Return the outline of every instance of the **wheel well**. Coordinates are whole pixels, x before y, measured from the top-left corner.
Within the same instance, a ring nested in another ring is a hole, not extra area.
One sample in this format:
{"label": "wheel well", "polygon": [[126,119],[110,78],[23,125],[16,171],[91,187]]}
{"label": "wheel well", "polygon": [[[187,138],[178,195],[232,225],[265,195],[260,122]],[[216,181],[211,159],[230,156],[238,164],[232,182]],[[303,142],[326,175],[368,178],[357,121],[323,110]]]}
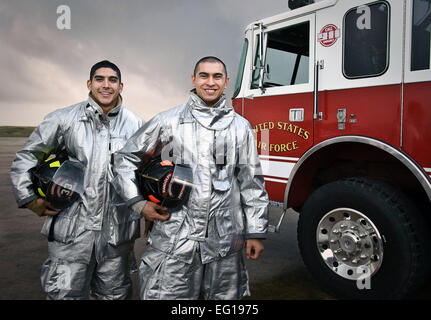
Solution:
{"label": "wheel well", "polygon": [[289,192],[288,205],[299,211],[307,198],[315,189],[327,183],[349,177],[366,177],[386,182],[403,191],[414,200],[423,205],[429,206],[429,199],[422,186],[413,173],[399,160],[387,152],[375,146],[356,142],[341,142],[326,146],[318,150],[306,159],[298,169],[291,183]]}

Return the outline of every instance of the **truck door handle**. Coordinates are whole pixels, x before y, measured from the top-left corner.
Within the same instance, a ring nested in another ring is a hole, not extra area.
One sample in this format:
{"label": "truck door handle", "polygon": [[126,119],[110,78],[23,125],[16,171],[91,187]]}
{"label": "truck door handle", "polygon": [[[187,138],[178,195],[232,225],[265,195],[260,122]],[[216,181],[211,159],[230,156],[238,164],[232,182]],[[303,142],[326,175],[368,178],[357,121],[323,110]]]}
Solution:
{"label": "truck door handle", "polygon": [[319,87],[318,89],[319,77],[319,70],[322,69],[324,64],[323,60],[321,61],[317,61],[315,65],[314,84],[314,104],[313,119],[321,121],[323,118],[323,113],[318,111],[318,93]]}

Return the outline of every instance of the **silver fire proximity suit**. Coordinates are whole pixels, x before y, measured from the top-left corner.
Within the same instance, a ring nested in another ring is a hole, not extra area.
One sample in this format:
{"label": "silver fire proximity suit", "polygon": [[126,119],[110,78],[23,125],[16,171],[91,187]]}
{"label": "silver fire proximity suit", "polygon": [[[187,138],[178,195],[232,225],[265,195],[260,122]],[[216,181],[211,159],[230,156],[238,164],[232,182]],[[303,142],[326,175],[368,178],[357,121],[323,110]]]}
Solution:
{"label": "silver fire proximity suit", "polygon": [[268,198],[265,188],[252,128],[246,119],[235,113],[232,107],[226,105],[226,100],[224,96],[212,107],[208,107],[193,91],[187,103],[157,115],[143,126],[127,143],[124,148],[114,155],[115,163],[114,170],[116,174],[113,184],[128,205],[136,205],[137,201],[143,200],[133,171],[141,164],[141,157],[163,146],[161,154],[163,160],[169,159],[176,163],[184,163],[191,166],[195,188],[191,192],[188,203],[170,214],[170,219],[166,221],[155,221],[149,237],[150,245],[142,255],[140,267],[140,299],[240,299],[249,294],[248,275],[244,265],[242,251],[246,239],[266,237],[268,222]]}
{"label": "silver fire proximity suit", "polygon": [[[60,146],[65,148],[70,159],[79,160],[86,168],[84,182],[84,194],[81,199],[59,213],[55,221],[53,232],[54,241],[48,243],[48,258],[42,266],[41,281],[48,299],[88,299],[90,288],[93,296],[99,299],[125,299],[131,294],[130,270],[135,266],[133,249],[134,241],[140,234],[140,216],[131,211],[116,193],[111,184],[113,178],[112,165],[112,154],[121,148],[145,121],[121,105],[121,96],[118,104],[106,116],[98,104],[89,96],[88,100],[50,113],[34,131],[22,149],[18,151],[11,167],[11,176],[14,194],[20,208],[38,197],[33,193],[30,171],[42,158]],[[48,215],[42,229],[42,234],[47,235],[54,217]]]}

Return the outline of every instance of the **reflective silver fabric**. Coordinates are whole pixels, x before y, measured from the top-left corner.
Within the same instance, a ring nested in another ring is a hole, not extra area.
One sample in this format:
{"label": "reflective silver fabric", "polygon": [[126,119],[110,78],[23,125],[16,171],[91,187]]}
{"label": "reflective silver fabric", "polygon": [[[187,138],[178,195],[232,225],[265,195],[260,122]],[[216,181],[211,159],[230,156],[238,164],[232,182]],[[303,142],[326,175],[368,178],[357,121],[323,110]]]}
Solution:
{"label": "reflective silver fabric", "polygon": [[[33,191],[29,170],[37,165],[44,155],[50,153],[58,147],[64,147],[67,151],[69,158],[80,161],[86,168],[84,183],[85,191],[81,201],[60,212],[54,225],[54,242],[48,243],[49,261],[63,260],[76,263],[89,264],[93,253],[97,262],[101,263],[106,259],[121,256],[128,256],[131,249],[130,243],[140,235],[139,224],[140,216],[129,209],[112,187],[111,182],[113,178],[112,163],[112,154],[123,147],[124,143],[145,123],[142,119],[122,106],[121,102],[106,115],[100,107],[89,96],[89,99],[69,107],[57,110],[47,115],[41,124],[35,129],[22,149],[18,151],[11,167],[11,176],[14,194],[19,207],[23,207],[29,202],[37,198]],[[41,233],[47,236],[53,219],[48,215]]]}
{"label": "reflective silver fabric", "polygon": [[[132,291],[132,282],[128,271],[134,268],[134,258],[128,252],[124,252],[114,257],[106,257],[100,262],[96,262],[95,251],[93,251],[90,261],[86,263],[71,261],[51,256],[43,263],[41,271],[41,281],[42,287],[47,294],[47,299],[52,300],[56,300],[89,299],[90,297],[101,300],[120,300],[130,298]],[[132,252],[134,243],[130,242],[127,247],[129,247],[127,251]],[[94,233],[94,231],[86,231],[89,233]]]}
{"label": "reflective silver fabric", "polygon": [[169,256],[161,252],[157,253],[147,254],[153,250],[151,248],[146,252],[139,268],[139,276],[140,298],[144,300],[168,300],[181,299],[194,300],[202,298],[208,300],[239,300],[246,296],[250,295],[249,289],[248,276],[243,259],[242,252],[238,252],[222,258],[218,258],[211,262],[204,264],[201,263],[199,255],[195,255],[192,263],[185,263]]}
{"label": "reflective silver fabric", "polygon": [[127,143],[124,148],[114,155],[116,176],[113,182],[116,189],[130,205],[142,199],[136,180],[134,172],[141,163],[141,159],[155,151],[161,152],[163,160],[167,159],[171,153],[173,162],[190,164],[193,172],[193,181],[196,187],[191,193],[188,203],[172,213],[170,219],[164,222],[156,221],[153,226],[149,240],[154,250],[144,253],[143,261],[156,261],[158,252],[190,265],[194,260],[197,247],[201,262],[206,264],[238,252],[242,249],[247,238],[265,238],[268,224],[268,198],[265,187],[252,129],[248,121],[235,113],[232,107],[226,105],[226,98],[222,98],[210,109],[196,94],[192,93],[187,103],[157,115],[143,126]]}

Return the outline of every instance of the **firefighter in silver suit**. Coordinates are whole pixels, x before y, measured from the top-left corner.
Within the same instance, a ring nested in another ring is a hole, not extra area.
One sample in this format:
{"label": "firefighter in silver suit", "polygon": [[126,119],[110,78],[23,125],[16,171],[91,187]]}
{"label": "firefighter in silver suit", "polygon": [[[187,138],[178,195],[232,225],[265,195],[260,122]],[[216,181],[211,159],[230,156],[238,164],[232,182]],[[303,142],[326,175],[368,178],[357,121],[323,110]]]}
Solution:
{"label": "firefighter in silver suit", "polygon": [[[223,92],[229,81],[224,63],[216,57],[204,57],[196,64],[192,80],[194,87],[187,103],[156,115],[139,130],[114,157],[115,161],[114,169],[116,176],[113,183],[118,192],[136,213],[141,213],[147,223],[153,221],[148,241],[149,245],[142,255],[139,269],[140,299],[240,299],[249,294],[248,274],[244,264],[242,248],[246,248],[246,258],[257,259],[263,250],[262,240],[266,237],[268,225],[268,199],[252,129],[247,120],[235,113],[232,107],[228,106]],[[186,164],[191,167],[194,187],[191,192],[187,203],[175,210],[144,200],[134,171],[144,164],[146,155],[157,155],[158,151],[163,159],[170,158],[173,162]]]}
{"label": "firefighter in silver suit", "polygon": [[[50,237],[48,244],[48,257],[42,266],[41,282],[48,299],[125,299],[131,296],[131,285],[130,272],[136,269],[133,248],[135,239],[140,236],[140,216],[131,211],[116,193],[111,183],[113,178],[112,163],[112,154],[123,146],[128,138],[132,136],[145,122],[123,106],[121,94],[123,87],[120,71],[116,65],[106,60],[97,63],[90,69],[90,77],[87,83],[89,95],[87,100],[65,108],[59,109],[47,115],[39,126],[35,129],[22,149],[18,151],[11,167],[11,176],[14,194],[20,208],[28,208],[40,216],[47,216],[41,233]],[[80,200],[63,210],[54,210],[49,203],[33,191],[30,171],[48,154],[59,149],[64,149],[70,159],[79,161],[85,166],[84,181],[84,191]]]}

